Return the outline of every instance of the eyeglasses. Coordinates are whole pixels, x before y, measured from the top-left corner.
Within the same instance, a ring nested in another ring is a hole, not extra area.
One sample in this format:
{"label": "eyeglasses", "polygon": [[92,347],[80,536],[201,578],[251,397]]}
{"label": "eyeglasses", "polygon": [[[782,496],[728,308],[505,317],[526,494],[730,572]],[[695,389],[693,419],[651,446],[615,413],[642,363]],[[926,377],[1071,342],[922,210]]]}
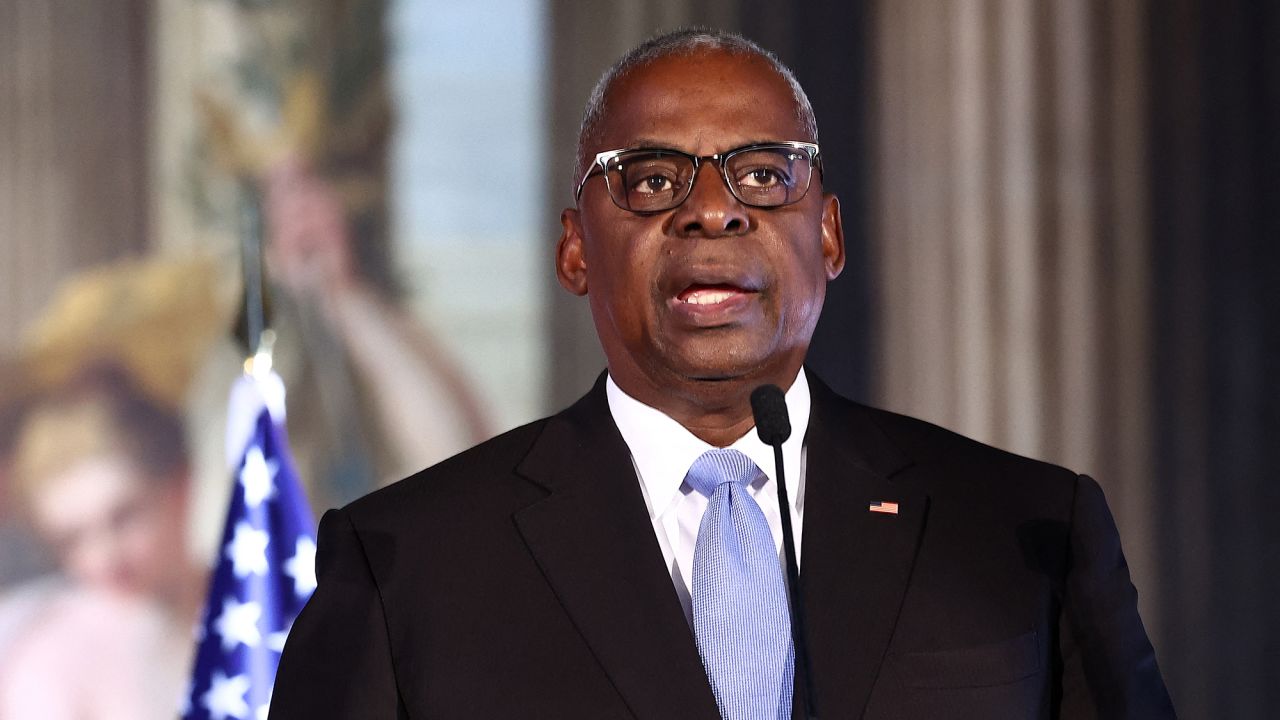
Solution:
{"label": "eyeglasses", "polygon": [[603,174],[610,197],[619,208],[638,213],[654,213],[676,208],[689,197],[700,166],[704,161],[715,161],[727,186],[734,197],[745,205],[766,208],[778,207],[798,202],[807,194],[815,166],[821,173],[819,145],[813,143],[786,141],[748,145],[713,155],[697,156],[673,149],[648,148],[611,150],[597,154],[591,167],[578,186],[574,199],[579,199],[587,181],[594,175]]}

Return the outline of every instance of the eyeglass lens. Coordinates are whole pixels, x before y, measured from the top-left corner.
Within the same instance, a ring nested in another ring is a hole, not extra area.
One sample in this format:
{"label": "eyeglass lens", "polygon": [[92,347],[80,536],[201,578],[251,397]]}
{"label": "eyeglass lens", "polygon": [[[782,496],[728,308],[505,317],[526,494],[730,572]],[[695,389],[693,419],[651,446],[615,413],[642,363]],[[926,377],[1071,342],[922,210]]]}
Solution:
{"label": "eyeglass lens", "polygon": [[[655,212],[670,209],[682,203],[690,193],[696,167],[692,157],[673,152],[639,150],[623,153],[610,161],[606,174],[608,189],[615,202],[621,207],[636,212]],[[799,201],[807,191],[812,173],[811,159],[806,152],[785,146],[766,147],[739,150],[720,160],[731,191],[736,198],[745,204],[762,207],[775,207]]]}

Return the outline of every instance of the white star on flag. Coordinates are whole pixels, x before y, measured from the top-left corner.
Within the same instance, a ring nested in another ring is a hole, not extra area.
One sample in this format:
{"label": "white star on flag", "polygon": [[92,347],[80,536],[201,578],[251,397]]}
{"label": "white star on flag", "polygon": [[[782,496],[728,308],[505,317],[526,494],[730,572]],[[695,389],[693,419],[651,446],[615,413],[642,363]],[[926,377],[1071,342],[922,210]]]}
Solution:
{"label": "white star on flag", "polygon": [[233,562],[233,571],[236,577],[244,578],[251,574],[264,575],[268,569],[268,560],[266,554],[266,549],[270,538],[266,531],[256,530],[245,521],[241,521],[236,524],[233,540],[227,545],[227,553]]}
{"label": "white star on flag", "polygon": [[256,508],[265,500],[273,496],[275,492],[274,480],[278,467],[278,461],[267,461],[260,448],[256,446],[249,449],[246,454],[243,468],[240,474],[240,481],[244,488],[244,495],[246,506],[251,509]]}
{"label": "white star on flag", "polygon": [[256,720],[268,720],[269,711],[271,699],[272,699],[273,691],[268,693],[267,702],[259,706],[256,711]]}
{"label": "white star on flag", "polygon": [[282,652],[286,642],[288,633],[287,629],[271,633],[266,638],[266,646],[268,649],[278,653]]}
{"label": "white star on flag", "polygon": [[221,670],[214,670],[211,687],[202,697],[203,704],[214,720],[225,720],[229,717],[246,720],[250,709],[244,697],[245,693],[250,687],[249,675],[240,674],[228,679]]}
{"label": "white star on flag", "polygon": [[229,652],[242,643],[250,647],[256,647],[263,639],[258,623],[262,615],[262,608],[260,604],[252,601],[241,603],[233,596],[224,597],[222,613],[214,623],[215,631],[220,635],[223,651]]}
{"label": "white star on flag", "polygon": [[295,594],[300,598],[308,598],[317,587],[317,582],[315,570],[316,544],[309,536],[298,536],[294,556],[284,563],[284,573],[293,579]]}

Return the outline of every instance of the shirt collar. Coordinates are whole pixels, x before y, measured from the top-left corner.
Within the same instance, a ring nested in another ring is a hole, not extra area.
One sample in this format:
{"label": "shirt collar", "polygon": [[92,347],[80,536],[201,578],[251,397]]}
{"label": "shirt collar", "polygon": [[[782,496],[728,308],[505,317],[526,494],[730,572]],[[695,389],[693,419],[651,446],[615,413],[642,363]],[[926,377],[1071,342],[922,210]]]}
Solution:
{"label": "shirt collar", "polygon": [[[635,399],[622,390],[610,376],[606,383],[607,398],[613,419],[629,449],[649,501],[651,518],[664,512],[679,493],[687,472],[698,457],[714,447],[695,436],[666,414]],[[811,396],[805,372],[802,367],[785,396],[792,432],[783,445],[783,459],[791,500],[797,510],[802,507],[802,496],[799,490],[803,443],[810,416]],[[776,480],[773,448],[762,442],[753,428],[729,446],[749,456],[771,481]]]}

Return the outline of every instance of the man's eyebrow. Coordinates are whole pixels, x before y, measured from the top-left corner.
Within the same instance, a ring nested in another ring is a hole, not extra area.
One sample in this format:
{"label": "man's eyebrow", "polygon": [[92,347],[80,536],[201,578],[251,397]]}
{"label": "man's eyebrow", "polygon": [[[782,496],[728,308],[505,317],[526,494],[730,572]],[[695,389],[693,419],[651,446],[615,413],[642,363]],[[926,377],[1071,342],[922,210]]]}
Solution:
{"label": "man's eyebrow", "polygon": [[[659,140],[643,136],[635,138],[624,147],[638,149],[672,149],[693,154],[693,152],[668,141]],[[719,152],[726,152],[733,149],[760,144],[768,144],[789,140],[785,138],[757,138],[744,140],[722,150]]]}
{"label": "man's eyebrow", "polygon": [[677,145],[668,141],[664,141],[642,136],[634,139],[625,147],[632,148],[672,149],[682,150]]}

